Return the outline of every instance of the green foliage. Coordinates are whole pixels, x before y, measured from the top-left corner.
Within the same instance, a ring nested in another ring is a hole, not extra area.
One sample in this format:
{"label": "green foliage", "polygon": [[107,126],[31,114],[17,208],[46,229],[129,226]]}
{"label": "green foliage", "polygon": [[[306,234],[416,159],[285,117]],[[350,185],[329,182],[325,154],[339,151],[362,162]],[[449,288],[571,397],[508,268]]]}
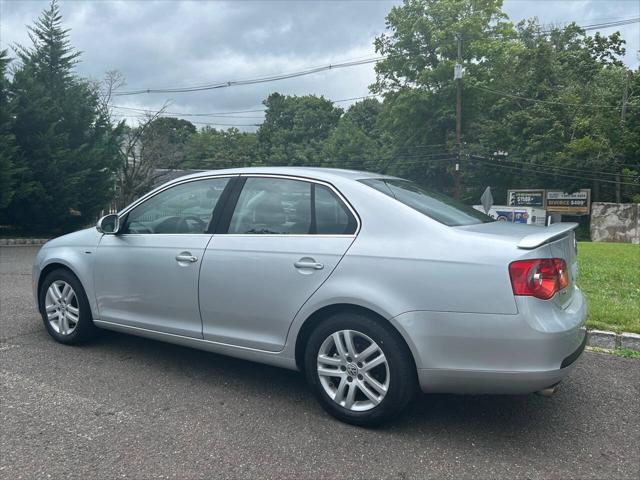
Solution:
{"label": "green foliage", "polygon": [[12,132],[12,110],[9,101],[9,83],[6,77],[6,71],[9,61],[6,50],[0,52],[0,211],[8,205],[13,196],[14,188],[13,173],[13,158],[16,152],[15,142],[15,138]]}
{"label": "green foliage", "polygon": [[[0,218],[28,230],[68,230],[90,222],[112,199],[115,182],[120,203],[132,200],[152,186],[163,168],[213,169],[253,165],[323,166],[377,171],[409,178],[445,193],[451,193],[453,167],[460,152],[463,201],[476,202],[487,184],[492,187],[497,203],[506,196],[507,188],[591,188],[593,201],[640,201],[640,72],[628,70],[620,60],[626,45],[619,33],[589,36],[575,24],[545,32],[535,19],[513,25],[502,10],[502,0],[406,0],[387,14],[387,31],[375,40],[376,51],[386,57],[376,65],[376,81],[370,88],[385,100],[368,99],[355,103],[345,112],[323,97],[271,94],[265,101],[265,120],[256,133],[206,128],[199,131],[190,121],[153,115],[134,128],[110,123],[108,100],[124,79],[113,74],[108,95],[99,96],[94,85],[73,73],[80,54],[71,47],[55,0],[30,29],[31,46],[17,48],[12,81],[7,78],[8,55],[0,52]],[[459,60],[466,70],[462,84],[462,145],[459,153],[455,138],[457,84],[452,73]]]}
{"label": "green foliage", "polygon": [[195,126],[187,120],[170,117],[158,117],[148,123],[141,134],[141,143],[144,154],[154,159],[154,167],[158,168],[173,169],[182,167],[185,160],[185,153],[186,147],[190,139],[197,131]]}
{"label": "green foliage", "polygon": [[225,131],[208,127],[190,137],[186,145],[184,166],[188,168],[201,169],[216,169],[255,165],[259,163],[257,147],[257,135],[253,133],[241,132],[235,128],[231,128]]}
{"label": "green foliage", "polygon": [[62,28],[57,2],[53,1],[29,30],[32,44],[29,48],[21,47],[16,48],[19,64],[15,70],[11,86],[12,106],[15,117],[12,128],[18,150],[15,160],[16,167],[19,173],[16,177],[16,189],[6,215],[10,221],[28,231],[64,231],[73,229],[93,221],[98,214],[111,200],[113,173],[116,167],[118,146],[110,121],[100,110],[97,92],[92,84],[76,76],[72,71],[80,55],[69,46],[66,30]]}
{"label": "green foliage", "polygon": [[633,350],[628,348],[616,348],[613,353],[618,356],[625,358],[635,358],[640,359],[640,351]]}
{"label": "green foliage", "polygon": [[325,141],[323,159],[319,165],[330,167],[372,171],[382,171],[389,160],[388,150],[382,141],[382,137],[378,122],[383,105],[376,99],[366,99],[352,105],[340,119],[337,126]]}
{"label": "green foliage", "polygon": [[[501,10],[502,2],[497,0],[406,0],[402,5],[393,8],[387,18],[387,32],[376,39],[376,50],[388,57],[376,65],[377,79],[371,90],[385,94],[383,125],[393,144],[415,153],[420,146],[441,146],[454,155],[455,111],[455,85],[452,68],[457,61],[457,38],[461,38],[462,62],[465,68],[462,99],[462,170],[463,198],[475,202],[487,185],[491,185],[497,198],[504,198],[508,187],[593,188],[595,200],[612,201],[619,194],[622,201],[631,201],[638,192],[637,167],[623,173],[623,164],[638,164],[640,136],[638,129],[638,76],[625,69],[619,58],[624,52],[624,43],[619,34],[589,37],[576,25],[555,29],[547,36],[535,20],[513,26]],[[396,154],[391,167],[395,172],[447,192],[451,186],[451,163],[434,157]],[[622,119],[620,107],[627,75],[632,77],[626,118]],[[613,183],[618,173],[625,176],[620,181],[633,184],[617,191]],[[494,152],[508,152],[508,157],[495,157]],[[599,179],[594,182],[579,176]]]}
{"label": "green foliage", "polygon": [[258,131],[258,139],[260,147],[260,154],[265,164],[270,165],[317,165],[322,159],[323,143],[337,125],[343,111],[328,100],[312,95],[298,97],[294,96],[284,96],[274,92],[263,102],[267,108],[264,121]]}

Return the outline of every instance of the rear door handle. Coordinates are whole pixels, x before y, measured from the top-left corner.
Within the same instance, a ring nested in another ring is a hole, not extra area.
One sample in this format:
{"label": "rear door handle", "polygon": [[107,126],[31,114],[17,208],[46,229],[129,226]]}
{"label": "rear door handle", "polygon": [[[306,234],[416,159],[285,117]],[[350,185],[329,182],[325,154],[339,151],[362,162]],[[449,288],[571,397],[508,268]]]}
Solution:
{"label": "rear door handle", "polygon": [[301,260],[294,263],[295,268],[302,269],[311,269],[320,270],[324,268],[324,265],[311,260]]}
{"label": "rear door handle", "polygon": [[198,258],[196,256],[192,256],[190,252],[182,252],[175,257],[176,261],[181,262],[189,263],[193,263],[197,262]]}

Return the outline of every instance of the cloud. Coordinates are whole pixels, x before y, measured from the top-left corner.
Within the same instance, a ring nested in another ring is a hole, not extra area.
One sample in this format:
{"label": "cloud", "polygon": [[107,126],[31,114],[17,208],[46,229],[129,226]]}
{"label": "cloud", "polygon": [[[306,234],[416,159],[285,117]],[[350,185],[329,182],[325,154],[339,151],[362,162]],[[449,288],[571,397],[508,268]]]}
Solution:
{"label": "cloud", "polygon": [[[127,78],[127,88],[156,88],[193,85],[248,78],[293,71],[322,64],[374,55],[373,39],[385,29],[385,15],[398,1],[247,1],[224,2],[214,1],[64,1],[60,3],[65,26],[71,28],[70,39],[73,46],[83,52],[78,73],[99,80],[107,70],[119,70]],[[168,96],[157,94],[117,98],[120,105],[142,108],[158,108],[167,100],[172,100],[171,111],[194,112],[257,109],[268,94],[275,91],[300,95],[312,93],[335,99],[364,96],[375,77],[372,64],[271,83]],[[544,23],[561,23],[574,19],[583,24],[638,15],[638,2],[608,1],[546,2],[506,0],[504,8],[513,20],[537,15]],[[0,0],[0,49],[17,42],[29,44],[26,29],[48,4],[48,0],[20,1]],[[622,28],[629,52],[625,60],[631,65],[637,65],[638,24]],[[225,123],[254,123],[259,120],[228,119]]]}

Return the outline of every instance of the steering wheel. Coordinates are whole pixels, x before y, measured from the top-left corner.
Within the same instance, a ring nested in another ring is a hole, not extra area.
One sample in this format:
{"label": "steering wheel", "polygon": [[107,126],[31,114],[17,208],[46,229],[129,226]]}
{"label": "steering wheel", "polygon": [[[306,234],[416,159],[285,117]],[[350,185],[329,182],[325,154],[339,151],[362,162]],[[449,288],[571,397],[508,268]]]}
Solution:
{"label": "steering wheel", "polygon": [[201,232],[203,232],[207,228],[207,224],[200,218],[196,216],[191,215],[191,216],[180,217],[177,227],[177,231],[181,233],[190,233],[192,230],[187,220],[192,220],[196,222]]}

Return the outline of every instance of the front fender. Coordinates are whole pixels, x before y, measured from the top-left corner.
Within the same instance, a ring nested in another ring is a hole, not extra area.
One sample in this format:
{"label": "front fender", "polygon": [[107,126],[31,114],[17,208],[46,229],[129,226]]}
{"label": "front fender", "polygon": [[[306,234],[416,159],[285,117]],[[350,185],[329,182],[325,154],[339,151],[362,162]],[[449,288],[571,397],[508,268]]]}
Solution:
{"label": "front fender", "polygon": [[93,228],[60,237],[45,244],[37,254],[34,264],[32,274],[34,297],[38,309],[39,286],[41,282],[43,272],[47,272],[57,265],[67,268],[78,278],[85,290],[93,316],[96,317],[97,311],[95,299],[93,266],[98,243],[101,235]]}

